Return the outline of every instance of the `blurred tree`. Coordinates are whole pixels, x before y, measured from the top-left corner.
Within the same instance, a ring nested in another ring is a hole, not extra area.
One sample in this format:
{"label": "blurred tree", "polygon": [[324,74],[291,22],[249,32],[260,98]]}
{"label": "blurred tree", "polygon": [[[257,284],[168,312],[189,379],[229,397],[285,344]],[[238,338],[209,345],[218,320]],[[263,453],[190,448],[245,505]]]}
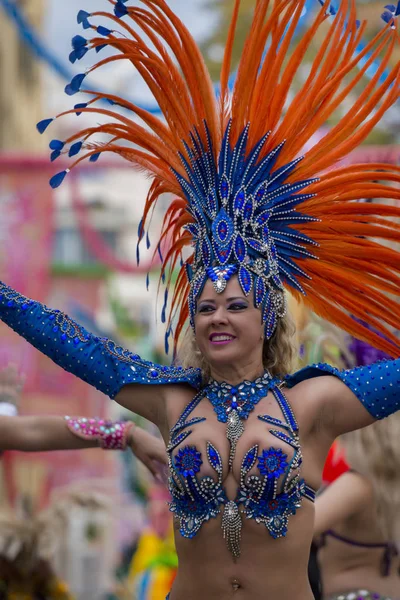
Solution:
{"label": "blurred tree", "polygon": [[[209,37],[205,40],[201,46],[204,56],[212,77],[214,81],[219,81],[220,67],[222,60],[232,14],[234,4],[232,0],[207,0],[204,5],[214,15],[213,20],[216,24]],[[235,44],[233,52],[232,68],[233,70],[237,67],[245,40],[251,24],[256,0],[242,0],[240,8],[240,12],[236,34]]]}

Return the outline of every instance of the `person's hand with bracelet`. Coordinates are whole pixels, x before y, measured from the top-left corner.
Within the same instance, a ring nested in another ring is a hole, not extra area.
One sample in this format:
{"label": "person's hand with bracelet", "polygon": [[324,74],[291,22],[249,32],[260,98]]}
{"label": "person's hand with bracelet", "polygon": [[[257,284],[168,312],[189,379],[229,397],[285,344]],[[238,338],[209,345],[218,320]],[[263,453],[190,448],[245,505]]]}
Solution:
{"label": "person's hand with bracelet", "polygon": [[17,407],[25,379],[19,372],[15,365],[11,364],[0,371],[0,452],[6,450],[17,450],[29,452],[59,450],[68,450],[98,447],[107,450],[123,450],[130,448],[135,456],[143,463],[158,480],[165,481],[165,470],[167,462],[165,446],[162,441],[144,430],[136,426],[130,421],[112,421],[96,418],[49,416],[17,416]]}
{"label": "person's hand with bracelet", "polygon": [[42,451],[82,449],[99,447],[105,450],[123,450],[130,448],[135,455],[151,472],[157,479],[162,480],[163,474],[163,468],[167,461],[165,447],[162,441],[146,431],[138,427],[132,421],[112,421],[96,418],[49,416],[0,416],[0,451],[9,450],[17,450],[29,452]]}

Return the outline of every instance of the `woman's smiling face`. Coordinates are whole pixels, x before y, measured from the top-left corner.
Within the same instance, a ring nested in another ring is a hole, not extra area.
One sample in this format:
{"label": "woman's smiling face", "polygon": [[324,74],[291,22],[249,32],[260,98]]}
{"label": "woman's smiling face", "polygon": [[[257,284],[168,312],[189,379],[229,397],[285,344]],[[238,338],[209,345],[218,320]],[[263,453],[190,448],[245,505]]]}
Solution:
{"label": "woman's smiling face", "polygon": [[252,363],[262,363],[263,341],[264,327],[262,323],[261,311],[254,306],[253,295],[245,296],[236,276],[229,280],[223,293],[217,293],[209,279],[206,283],[204,289],[197,303],[195,318],[195,332],[197,344],[202,354],[211,367],[228,365],[232,367],[239,367]]}

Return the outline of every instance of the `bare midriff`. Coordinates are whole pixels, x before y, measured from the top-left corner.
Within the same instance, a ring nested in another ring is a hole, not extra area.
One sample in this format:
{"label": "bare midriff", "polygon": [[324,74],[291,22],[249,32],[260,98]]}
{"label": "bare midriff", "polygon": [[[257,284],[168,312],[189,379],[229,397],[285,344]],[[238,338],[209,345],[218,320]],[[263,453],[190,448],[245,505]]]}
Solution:
{"label": "bare midriff", "polygon": [[180,536],[179,531],[175,531],[176,544],[179,561],[179,570],[170,596],[170,600],[253,600],[265,600],[271,598],[282,600],[313,600],[313,595],[309,586],[307,568],[311,541],[314,506],[305,499],[297,514],[292,517],[287,537],[275,540],[271,538],[264,526],[258,524],[252,520],[246,520],[243,526],[240,558],[235,561],[227,549],[221,533],[221,519],[211,519],[193,539],[185,539]]}

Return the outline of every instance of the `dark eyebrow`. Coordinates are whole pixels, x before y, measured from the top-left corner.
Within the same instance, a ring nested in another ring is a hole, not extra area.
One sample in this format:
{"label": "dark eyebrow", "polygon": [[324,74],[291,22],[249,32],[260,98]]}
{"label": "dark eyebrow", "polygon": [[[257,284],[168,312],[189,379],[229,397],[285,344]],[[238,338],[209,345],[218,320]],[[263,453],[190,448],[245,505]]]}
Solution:
{"label": "dark eyebrow", "polygon": [[[247,303],[249,303],[248,302],[247,298],[243,297],[231,297],[226,299],[227,302],[238,301],[243,301]],[[200,301],[199,304],[206,303],[211,303],[215,304],[215,300],[213,299],[204,299]]]}

